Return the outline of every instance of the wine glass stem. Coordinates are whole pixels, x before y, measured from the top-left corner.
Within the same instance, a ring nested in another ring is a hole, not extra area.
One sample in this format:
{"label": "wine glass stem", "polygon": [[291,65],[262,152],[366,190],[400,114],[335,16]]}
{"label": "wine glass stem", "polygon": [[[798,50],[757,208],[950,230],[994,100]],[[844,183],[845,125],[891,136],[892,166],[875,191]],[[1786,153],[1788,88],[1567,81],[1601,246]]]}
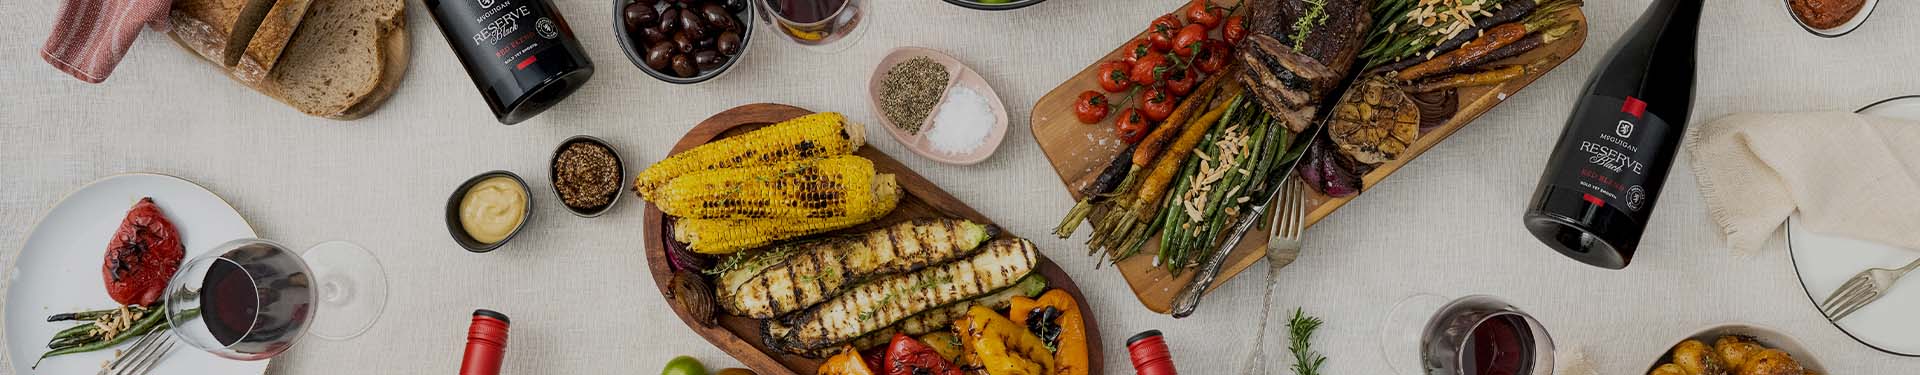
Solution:
{"label": "wine glass stem", "polygon": [[1263,346],[1274,298],[1279,272],[1284,265],[1274,263],[1270,262],[1266,277],[1265,290],[1262,309],[1258,319],[1249,357],[1244,361],[1241,373],[1244,375],[1265,374],[1263,363],[1265,358]]}

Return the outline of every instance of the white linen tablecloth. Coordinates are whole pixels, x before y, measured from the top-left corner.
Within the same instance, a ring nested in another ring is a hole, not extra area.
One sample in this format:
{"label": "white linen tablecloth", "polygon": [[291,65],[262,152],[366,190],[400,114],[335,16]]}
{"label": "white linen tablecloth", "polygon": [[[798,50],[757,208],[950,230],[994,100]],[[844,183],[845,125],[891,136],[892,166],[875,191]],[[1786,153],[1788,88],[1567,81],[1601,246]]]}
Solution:
{"label": "white linen tablecloth", "polygon": [[[360,121],[340,122],[308,117],[235,84],[157,33],[144,34],[114,77],[100,85],[83,84],[47,66],[33,53],[52,23],[55,8],[43,0],[0,1],[0,13],[13,19],[0,40],[0,231],[0,262],[11,262],[34,223],[65,195],[90,181],[124,171],[153,171],[198,181],[233,203],[262,235],[300,249],[327,240],[350,240],[377,252],[391,277],[390,306],[370,332],[352,341],[305,340],[272,364],[272,374],[446,374],[457,370],[469,314],[475,308],[498,309],[514,318],[505,373],[653,373],[672,355],[693,355],[717,369],[738,364],[681,325],[654,289],[641,252],[642,204],[631,196],[605,217],[582,219],[565,213],[544,182],[551,149],[564,137],[586,133],[610,140],[630,162],[629,174],[660,158],[683,132],[712,113],[750,102],[783,102],[875,122],[864,93],[873,64],[893,46],[924,46],[949,52],[978,70],[1005,99],[1013,124],[997,155],[976,166],[944,166],[910,154],[876,128],[873,143],[1014,232],[1035,240],[1082,285],[1103,333],[1107,373],[1131,373],[1122,341],[1135,331],[1165,330],[1182,373],[1208,375],[1236,370],[1260,304],[1259,269],[1217,291],[1195,316],[1180,321],[1144,310],[1112,269],[1095,270],[1077,238],[1057,241],[1046,233],[1072,202],[1028,133],[1028,110],[1042,94],[1130,37],[1181,1],[1059,0],[1012,12],[975,12],[932,0],[873,0],[869,34],[846,52],[820,55],[762,33],[733,73],[699,86],[676,86],[651,79],[628,63],[613,37],[611,6],[606,0],[556,0],[599,68],[591,83],[547,113],[514,127],[497,125],[419,1],[408,1],[413,60],[405,82],[383,109]],[[1692,173],[1676,168],[1634,264],[1619,272],[1582,265],[1546,249],[1522,229],[1519,216],[1580,87],[1605,51],[1649,1],[1588,1],[1590,41],[1580,54],[1311,230],[1306,251],[1285,273],[1276,311],[1300,306],[1327,320],[1314,345],[1329,356],[1327,374],[1383,374],[1379,320],[1396,301],[1416,293],[1499,295],[1542,319],[1563,351],[1582,349],[1603,374],[1638,374],[1679,336],[1709,324],[1741,320],[1776,327],[1810,345],[1834,374],[1914,374],[1920,360],[1883,354],[1853,341],[1822,320],[1801,290],[1778,235],[1759,256],[1730,257],[1703,209]],[[1887,1],[1860,30],[1840,39],[1817,38],[1796,27],[1779,0],[1710,1],[1701,24],[1695,123],[1733,112],[1849,110],[1885,97],[1920,92],[1914,62],[1920,61],[1920,3]],[[442,221],[444,199],[462,179],[490,169],[512,169],[533,182],[537,208],[528,231],[493,254],[469,254],[449,240]],[[1276,375],[1291,363],[1277,337],[1267,344]]]}

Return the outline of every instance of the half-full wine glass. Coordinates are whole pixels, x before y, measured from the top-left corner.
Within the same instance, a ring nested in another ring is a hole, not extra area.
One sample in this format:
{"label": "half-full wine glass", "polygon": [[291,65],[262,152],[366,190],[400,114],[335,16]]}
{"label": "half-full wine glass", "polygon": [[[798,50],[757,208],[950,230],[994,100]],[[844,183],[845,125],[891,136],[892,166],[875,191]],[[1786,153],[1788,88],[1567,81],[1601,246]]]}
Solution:
{"label": "half-full wine glass", "polygon": [[1396,374],[1407,375],[1552,375],[1554,346],[1551,337],[1535,318],[1492,296],[1476,295],[1453,299],[1427,294],[1405,298],[1390,311],[1382,326],[1381,348],[1383,357]]}
{"label": "half-full wine glass", "polygon": [[828,53],[839,52],[856,43],[864,33],[866,27],[860,27],[871,15],[870,6],[863,0],[754,0],[758,5],[762,20],[781,35],[811,50]]}
{"label": "half-full wine glass", "polygon": [[370,252],[349,242],[333,241],[314,246],[301,256],[274,242],[258,239],[241,239],[228,242],[187,262],[170,279],[165,296],[167,319],[176,338],[221,357],[239,360],[261,360],[283,353],[307,332],[325,339],[345,340],[365,332],[377,319],[386,304],[386,281],[383,269]]}

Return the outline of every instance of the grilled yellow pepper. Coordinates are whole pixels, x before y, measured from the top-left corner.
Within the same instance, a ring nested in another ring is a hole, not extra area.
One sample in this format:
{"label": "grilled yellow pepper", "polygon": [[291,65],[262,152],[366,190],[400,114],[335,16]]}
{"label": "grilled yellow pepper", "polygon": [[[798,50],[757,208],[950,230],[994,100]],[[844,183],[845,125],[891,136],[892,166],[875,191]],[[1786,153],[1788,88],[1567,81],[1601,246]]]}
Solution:
{"label": "grilled yellow pepper", "polygon": [[975,306],[968,311],[963,341],[968,345],[967,351],[989,375],[1049,375],[1055,372],[1054,356],[1047,348],[1042,340],[1021,326],[985,307]]}
{"label": "grilled yellow pepper", "polygon": [[875,372],[869,369],[858,350],[849,346],[838,354],[825,361],[817,371],[817,375],[874,375]]}

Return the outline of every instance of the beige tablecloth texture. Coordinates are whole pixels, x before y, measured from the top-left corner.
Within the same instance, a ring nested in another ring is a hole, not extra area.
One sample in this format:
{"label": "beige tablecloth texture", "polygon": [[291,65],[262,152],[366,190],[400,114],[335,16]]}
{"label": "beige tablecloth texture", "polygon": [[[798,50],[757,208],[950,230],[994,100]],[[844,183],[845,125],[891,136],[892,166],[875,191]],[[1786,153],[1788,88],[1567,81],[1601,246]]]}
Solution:
{"label": "beige tablecloth texture", "polygon": [[[48,67],[34,53],[56,10],[43,0],[0,1],[0,13],[15,21],[0,32],[0,193],[0,259],[10,263],[32,225],[64,195],[92,180],[127,171],[157,171],[201,182],[233,203],[263,235],[299,248],[328,240],[352,240],[378,253],[391,276],[391,305],[370,333],[351,341],[306,340],[272,365],[273,374],[444,374],[456,371],[470,310],[480,307],[501,310],[514,318],[506,374],[652,374],[671,356],[687,354],[722,368],[737,363],[684,328],[656,293],[640,251],[641,205],[630,199],[602,218],[568,216],[541,182],[531,229],[498,252],[471,255],[445,235],[441,205],[456,184],[477,172],[503,168],[545,182],[546,158],[563,137],[589,133],[609,140],[638,166],[658,160],[685,130],[716,111],[751,102],[784,102],[876,121],[863,93],[873,64],[893,46],[925,46],[949,52],[976,68],[1005,99],[1014,122],[998,154],[977,166],[944,166],[909,154],[884,136],[873,142],[1014,232],[1034,239],[1083,286],[1104,337],[1108,374],[1131,373],[1121,342],[1134,331],[1165,330],[1182,373],[1208,375],[1235,370],[1259,308],[1261,287],[1254,276],[1227,284],[1193,317],[1177,320],[1142,309],[1119,275],[1081,255],[1080,238],[1058,241],[1045,234],[1072,202],[1030,136],[1027,121],[1030,102],[1125,40],[1178,1],[1056,0],[1016,12],[974,12],[933,0],[873,0],[872,29],[859,44],[839,54],[818,54],[762,34],[733,73],[699,86],[675,86],[654,81],[627,63],[613,38],[611,5],[605,0],[557,0],[599,68],[591,83],[556,108],[516,127],[496,124],[419,2],[409,1],[414,59],[406,80],[385,108],[358,122],[312,119],[238,86],[162,37],[142,37],[112,80],[96,86],[79,82]],[[1546,249],[1523,231],[1519,217],[1577,92],[1605,50],[1649,2],[1589,0],[1591,43],[1564,65],[1429,152],[1311,231],[1306,251],[1285,273],[1278,301],[1284,310],[1299,306],[1328,320],[1314,344],[1329,356],[1328,374],[1386,374],[1378,344],[1379,322],[1395,302],[1416,293],[1499,295],[1541,318],[1562,348],[1583,347],[1602,374],[1636,374],[1678,337],[1710,323],[1745,321],[1777,327],[1809,344],[1836,374],[1913,374],[1920,360],[1886,355],[1854,342],[1822,320],[1800,288],[1778,236],[1758,257],[1730,257],[1703,208],[1693,175],[1676,169],[1633,266],[1617,272],[1582,265]],[[1695,122],[1736,112],[1847,110],[1890,96],[1919,92],[1920,3],[1885,1],[1862,29],[1839,40],[1813,37],[1790,21],[1780,0],[1710,0],[1702,22]],[[1275,358],[1276,374],[1291,360]]]}

